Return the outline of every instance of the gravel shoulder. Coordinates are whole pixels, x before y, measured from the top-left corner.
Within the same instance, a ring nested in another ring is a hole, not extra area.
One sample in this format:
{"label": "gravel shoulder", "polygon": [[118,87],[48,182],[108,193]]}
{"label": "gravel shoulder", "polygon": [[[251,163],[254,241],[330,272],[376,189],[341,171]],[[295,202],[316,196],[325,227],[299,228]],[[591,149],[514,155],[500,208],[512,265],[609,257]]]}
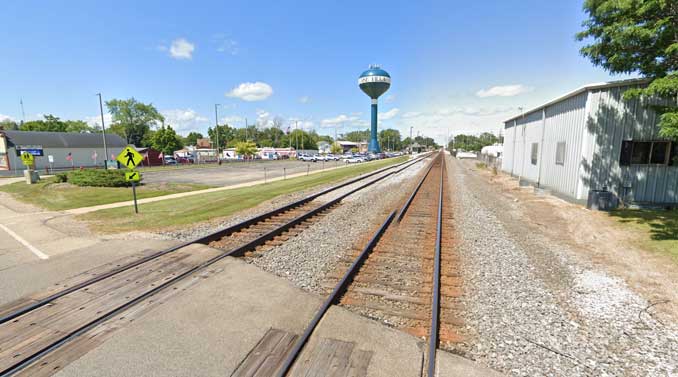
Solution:
{"label": "gravel shoulder", "polygon": [[[507,374],[518,376],[666,376],[678,374],[678,326],[671,318],[658,315],[653,301],[629,287],[623,278],[600,265],[602,261],[595,252],[579,250],[576,242],[570,242],[571,230],[530,211],[539,198],[509,196],[499,185],[490,184],[488,177],[472,168],[473,164],[449,158],[449,179],[453,189],[453,195],[465,293],[464,297],[466,329],[472,341],[464,352],[466,356]],[[542,203],[541,211],[545,214],[557,212]]]}

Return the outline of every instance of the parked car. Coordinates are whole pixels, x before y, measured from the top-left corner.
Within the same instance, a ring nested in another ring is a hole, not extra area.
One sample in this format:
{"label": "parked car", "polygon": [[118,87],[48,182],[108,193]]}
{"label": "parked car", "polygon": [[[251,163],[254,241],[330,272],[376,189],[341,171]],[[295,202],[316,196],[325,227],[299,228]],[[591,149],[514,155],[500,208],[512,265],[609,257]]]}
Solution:
{"label": "parked car", "polygon": [[178,157],[176,158],[176,162],[182,164],[190,164],[194,163],[194,161],[193,157],[187,156],[189,157]]}
{"label": "parked car", "polygon": [[352,157],[345,159],[345,163],[349,164],[350,163],[360,163],[365,161],[365,158],[361,156],[357,155],[352,156]]}
{"label": "parked car", "polygon": [[304,161],[310,161],[315,162],[317,161],[317,157],[315,156],[304,154],[300,154],[299,156],[299,160]]}
{"label": "parked car", "polygon": [[177,160],[174,157],[170,156],[164,156],[164,164],[167,165],[175,165],[177,164]]}
{"label": "parked car", "polygon": [[337,155],[329,154],[328,153],[325,157],[325,160],[328,161],[337,161],[341,159],[341,157]]}

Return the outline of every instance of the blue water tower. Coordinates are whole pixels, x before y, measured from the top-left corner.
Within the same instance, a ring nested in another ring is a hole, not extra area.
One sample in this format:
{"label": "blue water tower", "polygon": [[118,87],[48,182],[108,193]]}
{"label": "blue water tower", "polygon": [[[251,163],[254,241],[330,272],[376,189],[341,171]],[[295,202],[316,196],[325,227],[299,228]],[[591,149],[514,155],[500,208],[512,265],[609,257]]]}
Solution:
{"label": "blue water tower", "polygon": [[368,70],[364,71],[360,76],[358,81],[360,89],[371,98],[371,135],[368,147],[369,152],[377,153],[381,152],[377,136],[378,110],[378,98],[390,88],[391,78],[387,72],[376,65],[370,65]]}

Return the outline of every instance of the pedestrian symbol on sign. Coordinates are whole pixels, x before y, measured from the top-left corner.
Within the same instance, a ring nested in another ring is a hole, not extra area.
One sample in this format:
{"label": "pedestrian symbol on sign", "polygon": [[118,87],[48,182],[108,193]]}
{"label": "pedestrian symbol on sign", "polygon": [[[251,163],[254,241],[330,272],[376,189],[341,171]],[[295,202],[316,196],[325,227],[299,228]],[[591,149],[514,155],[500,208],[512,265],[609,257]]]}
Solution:
{"label": "pedestrian symbol on sign", "polygon": [[144,158],[135,150],[133,146],[129,145],[124,148],[122,152],[117,156],[117,161],[124,165],[131,170],[135,168]]}

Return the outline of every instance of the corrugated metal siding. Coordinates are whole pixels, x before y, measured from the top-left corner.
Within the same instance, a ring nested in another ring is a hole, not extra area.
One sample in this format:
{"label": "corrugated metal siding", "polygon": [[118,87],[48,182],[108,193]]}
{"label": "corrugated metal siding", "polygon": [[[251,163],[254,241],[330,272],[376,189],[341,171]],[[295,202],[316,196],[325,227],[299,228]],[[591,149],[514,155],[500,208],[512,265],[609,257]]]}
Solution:
{"label": "corrugated metal siding", "polygon": [[515,159],[516,145],[515,147],[516,139],[517,127],[513,127],[514,123],[512,120],[510,123],[505,125],[505,128],[503,133],[504,139],[504,151],[502,155],[502,162],[501,169],[505,172],[514,175],[515,163]]}
{"label": "corrugated metal siding", "polygon": [[543,121],[541,112],[535,112],[524,116],[516,121],[516,165],[514,171],[514,175],[519,176],[520,178],[535,182],[537,181],[539,172],[539,161],[533,166],[531,159],[531,149],[532,143],[538,143],[541,149],[541,133]]}
{"label": "corrugated metal siding", "polygon": [[[540,186],[547,187],[568,196],[576,197],[581,158],[582,142],[585,132],[586,107],[587,93],[583,93],[564,100],[546,108],[546,114],[545,129]],[[556,151],[558,142],[565,142],[565,158],[563,166],[556,164]]]}
{"label": "corrugated metal siding", "polygon": [[650,108],[651,104],[667,104],[667,101],[642,99],[622,100],[623,92],[631,87],[621,87],[607,90],[592,91],[590,95],[593,105],[588,126],[595,131],[595,146],[591,158],[593,168],[589,177],[589,188],[594,189],[608,188],[626,201],[635,202],[664,203],[678,203],[678,166],[654,165],[634,165],[622,168],[619,164],[622,140],[647,141],[663,140],[659,135],[659,116]]}
{"label": "corrugated metal siding", "polygon": [[[618,86],[607,88],[590,90],[559,101],[544,108],[546,120],[542,121],[542,110],[526,114],[520,118],[505,123],[505,164],[503,170],[574,199],[585,200],[590,189],[608,189],[627,201],[657,203],[678,203],[678,166],[654,165],[635,165],[628,167],[619,167],[622,140],[649,141],[662,140],[659,136],[658,116],[648,105],[665,103],[669,101],[635,99],[628,101],[622,100],[623,92],[634,86]],[[556,143],[566,141],[565,165],[555,165]],[[539,163],[535,165],[530,164],[531,143],[539,143]],[[542,132],[545,141],[542,145]]]}

